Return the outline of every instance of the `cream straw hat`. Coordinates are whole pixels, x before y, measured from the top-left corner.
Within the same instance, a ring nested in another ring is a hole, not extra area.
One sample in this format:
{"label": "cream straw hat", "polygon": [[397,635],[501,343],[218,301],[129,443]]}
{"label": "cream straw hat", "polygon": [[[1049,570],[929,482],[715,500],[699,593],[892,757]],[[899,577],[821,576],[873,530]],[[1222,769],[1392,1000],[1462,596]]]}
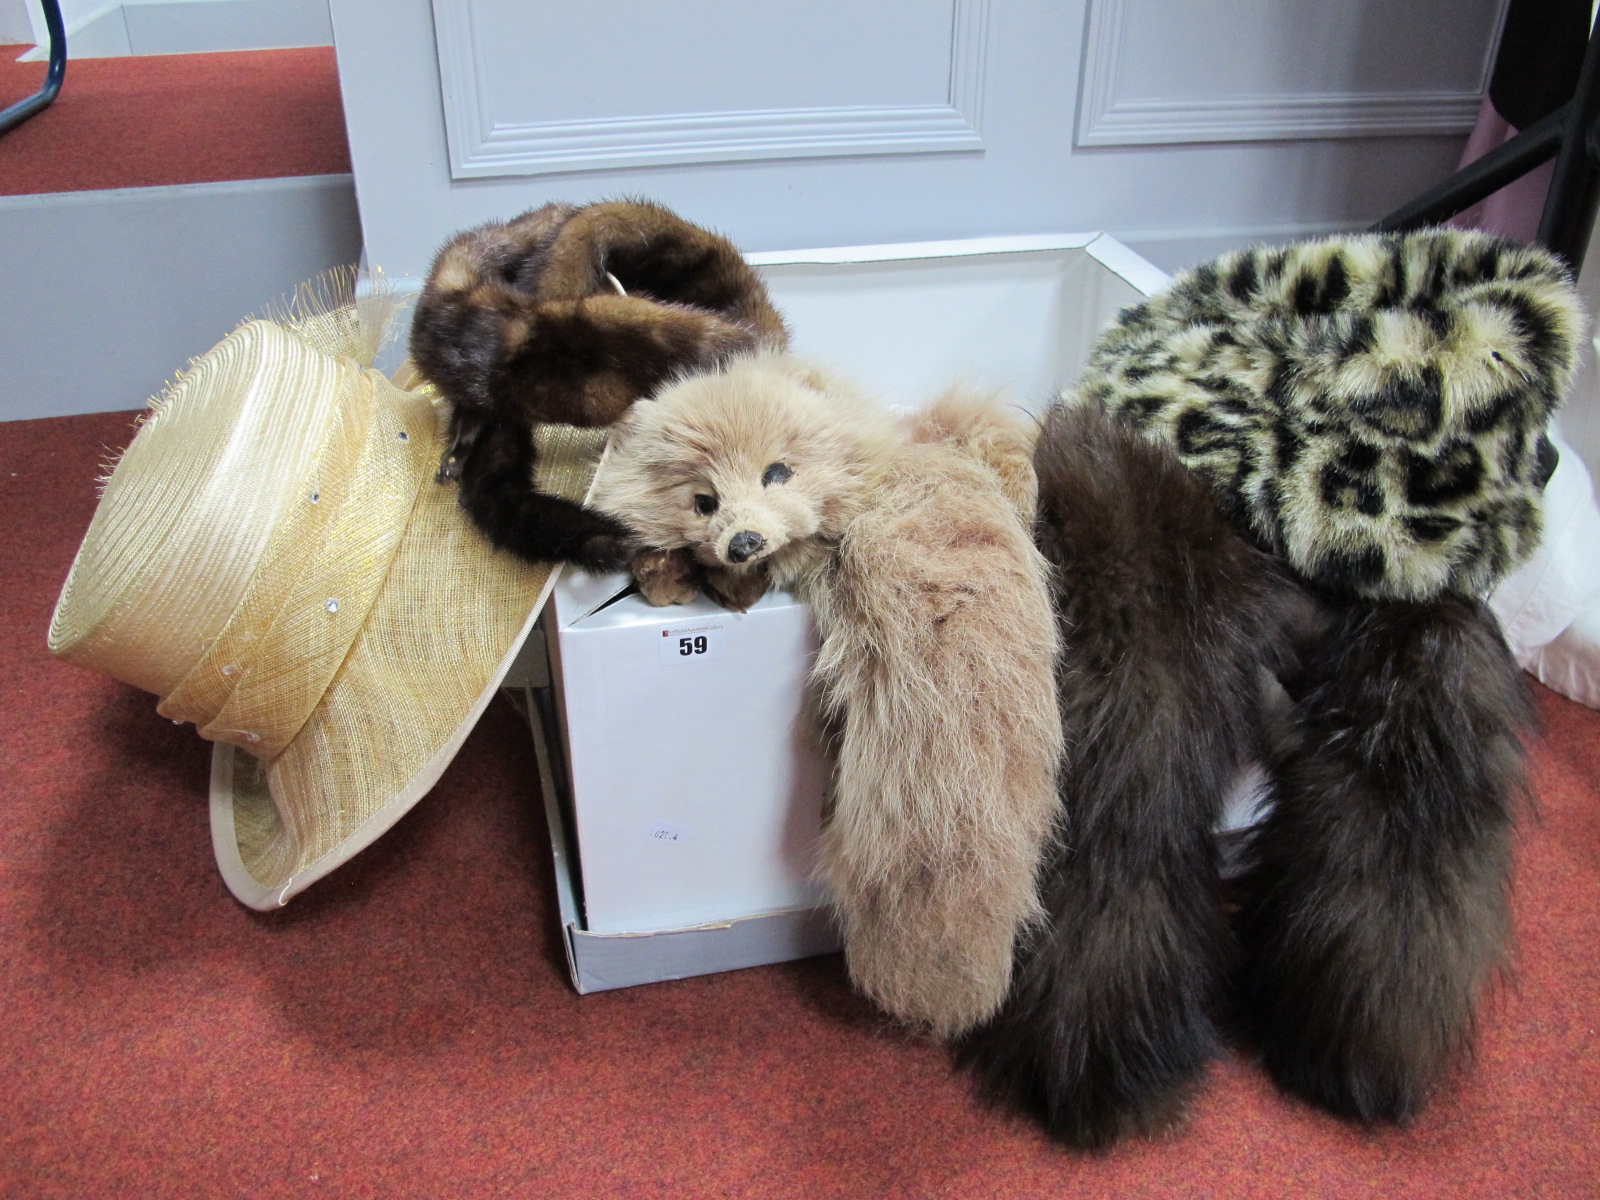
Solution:
{"label": "cream straw hat", "polygon": [[[254,909],[275,908],[373,842],[435,784],[498,687],[548,593],[556,571],[494,551],[458,508],[456,488],[434,482],[448,422],[431,390],[371,368],[392,303],[381,297],[356,302],[353,271],[331,282],[332,298],[316,304],[303,293],[292,318],[248,321],[196,362],[152,405],[109,479],[53,615],[48,644],[63,658],[160,696],[158,711],[215,741],[211,785],[212,838],[221,872],[234,895]],[[572,499],[584,498],[603,444],[603,434],[552,426],[541,431],[540,485]]]}

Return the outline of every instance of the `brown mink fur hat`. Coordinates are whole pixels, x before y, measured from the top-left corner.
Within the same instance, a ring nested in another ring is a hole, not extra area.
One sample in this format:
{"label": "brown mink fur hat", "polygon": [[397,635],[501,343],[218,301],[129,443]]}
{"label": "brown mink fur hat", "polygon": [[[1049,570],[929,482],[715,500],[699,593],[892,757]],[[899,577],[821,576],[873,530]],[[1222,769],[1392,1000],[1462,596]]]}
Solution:
{"label": "brown mink fur hat", "polygon": [[530,560],[568,562],[597,571],[625,566],[631,544],[626,530],[611,517],[535,489],[533,425],[548,422],[591,427],[613,424],[634,402],[674,376],[718,366],[736,354],[787,346],[787,332],[760,279],[730,242],[657,205],[641,201],[613,201],[579,207],[553,202],[504,223],[489,223],[454,236],[437,255],[414,313],[410,353],[418,370],[451,406],[451,441],[439,469],[440,482],[459,480],[461,505],[494,544]]}

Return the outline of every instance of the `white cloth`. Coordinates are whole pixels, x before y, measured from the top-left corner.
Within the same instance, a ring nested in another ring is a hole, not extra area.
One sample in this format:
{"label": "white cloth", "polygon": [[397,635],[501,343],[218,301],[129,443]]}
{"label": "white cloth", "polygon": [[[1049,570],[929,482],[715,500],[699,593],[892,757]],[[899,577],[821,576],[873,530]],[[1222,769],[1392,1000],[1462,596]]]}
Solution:
{"label": "white cloth", "polygon": [[1579,453],[1552,430],[1550,434],[1561,458],[1545,492],[1545,530],[1543,542],[1533,558],[1502,582],[1490,597],[1490,605],[1499,620],[1518,663],[1547,686],[1590,707],[1600,708],[1600,507],[1596,503],[1590,476]]}

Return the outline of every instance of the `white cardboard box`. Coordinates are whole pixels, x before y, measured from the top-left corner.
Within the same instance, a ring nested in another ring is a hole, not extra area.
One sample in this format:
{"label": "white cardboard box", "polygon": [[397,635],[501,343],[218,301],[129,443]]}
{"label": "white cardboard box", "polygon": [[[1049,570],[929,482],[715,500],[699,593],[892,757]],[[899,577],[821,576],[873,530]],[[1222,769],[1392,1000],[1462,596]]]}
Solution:
{"label": "white cardboard box", "polygon": [[[745,614],[730,613],[707,601],[660,610],[627,593],[627,578],[566,571],[557,585],[518,675],[539,744],[565,931],[575,985],[584,992],[824,953],[839,945],[810,876],[827,768],[804,732],[804,680],[816,639],[808,611],[787,594],[770,594]],[[1106,235],[1086,234],[845,248],[751,256],[792,327],[795,351],[849,373],[886,404],[919,406],[955,380],[1007,388],[1018,404],[1036,412],[1078,372],[1098,332],[1121,308],[1162,287],[1167,276]]]}
{"label": "white cardboard box", "polygon": [[771,593],[745,613],[729,612],[704,599],[688,605],[654,609],[634,594],[587,615],[558,590],[550,599],[551,659],[564,772],[573,797],[571,821],[581,870],[584,929],[603,934],[658,932],[820,904],[806,857],[819,825],[828,769],[805,735],[801,703],[815,639],[808,610],[785,593]]}

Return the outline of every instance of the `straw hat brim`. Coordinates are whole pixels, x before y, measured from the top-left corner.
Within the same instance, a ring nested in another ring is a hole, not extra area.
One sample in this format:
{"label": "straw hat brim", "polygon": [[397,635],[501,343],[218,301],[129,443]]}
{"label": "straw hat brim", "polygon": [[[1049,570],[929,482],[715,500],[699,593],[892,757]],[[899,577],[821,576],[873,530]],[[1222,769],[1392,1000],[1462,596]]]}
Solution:
{"label": "straw hat brim", "polygon": [[[397,822],[438,782],[495,694],[536,621],[562,568],[527,564],[490,547],[455,504],[455,488],[425,482],[390,577],[418,574],[425,580],[459,580],[467,586],[386,587],[356,648],[309,723],[277,759],[265,763],[226,741],[214,745],[211,775],[211,829],[217,864],[233,895],[254,909],[277,908],[364,849]],[[572,499],[584,499],[603,446],[603,437],[588,431],[551,427],[541,430],[541,487]],[[387,746],[380,759],[335,768],[358,725],[367,744]],[[400,663],[376,667],[370,648],[399,638],[411,640],[411,651]],[[287,817],[295,807],[313,814],[309,827],[297,832]],[[415,711],[412,696],[425,697],[426,720]]]}
{"label": "straw hat brim", "polygon": [[[156,693],[161,712],[215,740],[210,804],[214,851],[224,880],[237,899],[256,910],[277,907],[375,841],[437,782],[499,686],[555,581],[557,569],[496,551],[462,513],[454,487],[433,481],[449,422],[429,388],[401,386],[373,369],[352,304],[297,323],[249,322],[200,359],[154,405],[112,473],[52,620],[51,648],[63,657]],[[540,431],[540,485],[555,494],[584,499],[604,445],[603,433],[549,426]]]}

